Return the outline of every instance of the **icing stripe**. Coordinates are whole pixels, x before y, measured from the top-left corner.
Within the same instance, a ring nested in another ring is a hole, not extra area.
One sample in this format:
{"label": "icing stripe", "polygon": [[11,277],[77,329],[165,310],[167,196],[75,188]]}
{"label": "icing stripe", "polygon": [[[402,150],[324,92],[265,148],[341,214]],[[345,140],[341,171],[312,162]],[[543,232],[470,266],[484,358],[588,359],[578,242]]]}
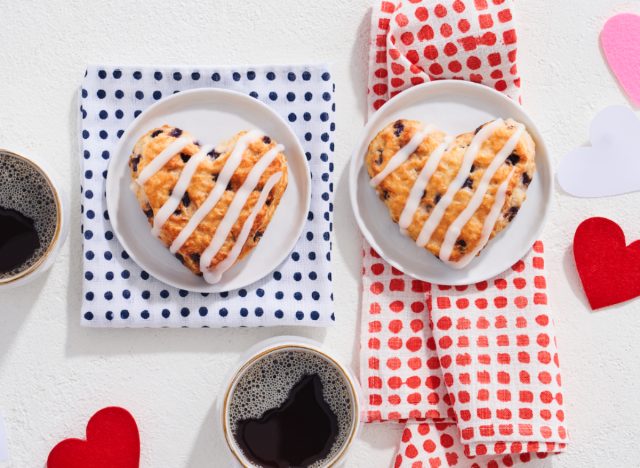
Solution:
{"label": "icing stripe", "polygon": [[447,135],[444,140],[431,154],[428,160],[413,185],[406,203],[404,207],[398,223],[404,234],[411,224],[416,211],[418,210],[424,192],[431,178],[435,172],[441,160],[454,138]]}
{"label": "icing stripe", "polygon": [[199,165],[213,148],[213,144],[202,148],[199,152],[192,156],[186,164],[183,169],[176,184],[172,190],[171,195],[154,216],[152,232],[154,236],[159,237],[162,228],[169,218],[175,211],[179,205],[190,184],[191,180]]}
{"label": "icing stripe", "polygon": [[136,182],[140,185],[142,185],[157,172],[172,158],[186,146],[191,143],[191,140],[185,137],[181,137],[173,142],[168,146],[146,166],[143,169],[138,175]]}
{"label": "icing stripe", "polygon": [[370,183],[372,187],[376,187],[390,174],[394,171],[410,157],[419,147],[427,135],[435,131],[435,129],[431,126],[427,126],[427,127],[417,132],[410,141],[397,152],[389,161],[382,171],[378,173],[375,177],[371,178]]}
{"label": "icing stripe", "polygon": [[235,146],[218,177],[213,189],[199,208],[193,214],[189,221],[170,246],[170,251],[175,254],[182,246],[218,202],[221,197],[224,193],[229,182],[235,171],[242,160],[242,155],[252,141],[262,138],[263,134],[260,131],[254,130],[245,134],[237,141]]}
{"label": "icing stripe", "polygon": [[463,227],[464,227],[481,205],[490,183],[496,172],[505,162],[508,156],[512,153],[521,137],[525,128],[520,125],[509,139],[504,146],[496,155],[485,171],[472,197],[467,206],[458,216],[448,228],[441,246],[439,255],[440,259],[446,262],[449,260],[454,247]]}
{"label": "icing stripe", "polygon": [[251,170],[244,182],[235,195],[223,218],[220,222],[210,243],[206,250],[202,254],[200,260],[200,267],[201,271],[205,271],[226,240],[231,230],[237,221],[250,195],[255,189],[264,173],[280,152],[284,151],[284,146],[278,145],[263,155]]}
{"label": "icing stripe", "polygon": [[515,171],[515,167],[499,188],[496,194],[496,199],[494,204],[485,221],[480,240],[474,250],[462,257],[460,261],[456,262],[448,262],[448,264],[454,268],[459,269],[468,265],[487,244],[500,214],[501,214],[506,197],[506,193],[511,179]]}
{"label": "icing stripe", "polygon": [[212,270],[203,269],[203,277],[208,283],[213,284],[219,282],[223,274],[235,263],[241,252],[253,226],[256,216],[262,208],[274,186],[278,183],[282,176],[282,172],[277,172],[270,177],[266,183],[262,191],[258,200],[251,213],[245,222],[235,244],[227,257]]}
{"label": "icing stripe", "polygon": [[499,119],[484,126],[474,137],[466,151],[460,168],[456,176],[449,186],[445,194],[434,208],[432,212],[422,228],[416,241],[416,244],[423,248],[427,244],[436,228],[440,223],[447,209],[462,186],[470,173],[471,167],[483,143],[500,127],[504,125],[503,119]]}

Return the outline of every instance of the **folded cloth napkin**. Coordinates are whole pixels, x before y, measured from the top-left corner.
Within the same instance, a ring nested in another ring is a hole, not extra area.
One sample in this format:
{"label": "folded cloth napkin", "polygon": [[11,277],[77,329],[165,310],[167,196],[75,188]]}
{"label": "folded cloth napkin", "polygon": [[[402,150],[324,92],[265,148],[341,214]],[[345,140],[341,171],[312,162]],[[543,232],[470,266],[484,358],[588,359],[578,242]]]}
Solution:
{"label": "folded cloth napkin", "polygon": [[[333,178],[334,86],[327,66],[301,66],[219,68],[89,66],[81,89],[82,201],[83,225],[83,288],[82,325],[96,327],[225,327],[295,325],[326,326],[334,322],[331,267]],[[105,203],[105,179],[110,156],[124,130],[144,109],[163,97],[183,90],[202,87],[218,87],[243,92],[270,105],[288,121],[304,147],[312,176],[312,195],[310,211],[303,234],[288,259],[267,277],[246,288],[218,294],[202,294],[175,289],[153,278],[133,261],[119,244],[112,231]]]}
{"label": "folded cloth napkin", "polygon": [[[554,331],[547,296],[542,242],[536,242],[531,253],[508,271],[491,280],[468,286],[439,286],[412,279],[384,262],[368,244],[363,249],[363,285],[361,347],[361,377],[367,400],[367,421],[399,421],[406,424],[395,460],[395,467],[460,466],[508,466],[565,450],[567,440],[560,372]],[[411,86],[434,79],[447,78],[475,80],[518,98],[520,82],[515,64],[516,37],[509,0],[449,0],[437,2],[419,1],[396,3],[384,1],[374,9],[369,81],[369,111],[373,112],[392,96]]]}

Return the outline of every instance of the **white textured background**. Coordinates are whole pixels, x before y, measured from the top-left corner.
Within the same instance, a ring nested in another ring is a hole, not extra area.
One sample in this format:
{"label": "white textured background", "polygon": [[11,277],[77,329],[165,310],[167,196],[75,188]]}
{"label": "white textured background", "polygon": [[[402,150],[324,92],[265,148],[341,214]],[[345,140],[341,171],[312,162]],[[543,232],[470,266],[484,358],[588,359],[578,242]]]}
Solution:
{"label": "white textured background", "polygon": [[[86,419],[103,405],[122,405],[134,413],[142,430],[142,468],[218,467],[223,446],[215,440],[214,402],[229,367],[242,351],[258,341],[285,330],[87,330],[79,327],[80,284],[79,171],[76,138],[76,94],[86,62],[121,64],[240,64],[332,61],[337,88],[337,171],[335,283],[339,326],[329,330],[286,330],[320,339],[346,361],[356,364],[358,303],[359,238],[348,203],[345,165],[364,121],[369,0],[157,0],[148,3],[129,0],[50,0],[45,2],[0,0],[0,147],[23,147],[55,164],[72,195],[72,233],[50,273],[32,285],[0,294],[0,411],[7,420],[11,461],[2,468],[42,467],[51,448],[63,437],[82,436]],[[592,215],[605,215],[619,222],[630,238],[640,238],[640,193],[595,201],[577,200],[558,193],[544,238],[547,242],[549,275],[565,382],[572,444],[568,453],[538,466],[573,467],[640,467],[640,300],[595,314],[589,311],[577,279],[570,250],[572,236],[579,222]],[[607,0],[520,0],[516,5],[520,40],[519,62],[525,88],[525,104],[545,135],[556,160],[573,147],[586,143],[589,120],[603,106],[627,103],[601,57],[597,38],[605,18],[618,11],[640,11],[640,2]],[[346,466],[389,467],[400,432],[398,426],[366,426]]]}

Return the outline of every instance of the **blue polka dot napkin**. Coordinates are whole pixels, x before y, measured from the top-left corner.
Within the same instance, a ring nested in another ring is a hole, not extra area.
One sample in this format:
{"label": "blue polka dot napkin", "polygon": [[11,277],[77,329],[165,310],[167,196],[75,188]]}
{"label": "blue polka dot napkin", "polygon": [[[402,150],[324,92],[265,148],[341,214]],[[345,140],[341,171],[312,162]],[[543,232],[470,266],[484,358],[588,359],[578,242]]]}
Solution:
{"label": "blue polka dot napkin", "polygon": [[[334,322],[331,267],[333,193],[332,172],[334,117],[334,86],[327,66],[295,66],[220,68],[118,67],[92,66],[88,68],[82,85],[80,114],[83,175],[82,181],[83,282],[82,325],[94,327],[225,327],[295,325],[326,326]],[[245,93],[268,104],[287,120],[301,141],[307,157],[312,177],[311,207],[303,234],[288,259],[267,277],[246,288],[226,293],[206,294],[178,290],[155,279],[137,265],[122,248],[113,234],[105,202],[105,181],[110,155],[127,126],[147,107],[163,97],[183,90],[202,87],[221,87]]]}

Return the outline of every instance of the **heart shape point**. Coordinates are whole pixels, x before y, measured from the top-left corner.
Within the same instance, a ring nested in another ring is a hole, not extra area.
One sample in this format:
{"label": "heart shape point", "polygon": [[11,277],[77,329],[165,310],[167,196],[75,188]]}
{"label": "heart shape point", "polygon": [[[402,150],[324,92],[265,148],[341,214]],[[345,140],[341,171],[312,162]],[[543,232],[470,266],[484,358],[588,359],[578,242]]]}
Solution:
{"label": "heart shape point", "polygon": [[613,73],[635,105],[640,107],[640,16],[628,13],[614,15],[605,24],[601,33],[601,44],[606,59]]}
{"label": "heart shape point", "polygon": [[140,442],[137,424],[131,414],[123,408],[115,407],[109,407],[101,410],[92,416],[87,425],[86,432],[86,440],[76,439],[66,439],[56,445],[50,453],[47,462],[47,468],[139,468],[140,448]]}
{"label": "heart shape point", "polygon": [[624,302],[640,296],[640,239],[627,246],[624,232],[617,223],[606,218],[596,217],[583,221],[575,232],[573,249],[576,266],[584,289],[592,309],[595,310]]}

